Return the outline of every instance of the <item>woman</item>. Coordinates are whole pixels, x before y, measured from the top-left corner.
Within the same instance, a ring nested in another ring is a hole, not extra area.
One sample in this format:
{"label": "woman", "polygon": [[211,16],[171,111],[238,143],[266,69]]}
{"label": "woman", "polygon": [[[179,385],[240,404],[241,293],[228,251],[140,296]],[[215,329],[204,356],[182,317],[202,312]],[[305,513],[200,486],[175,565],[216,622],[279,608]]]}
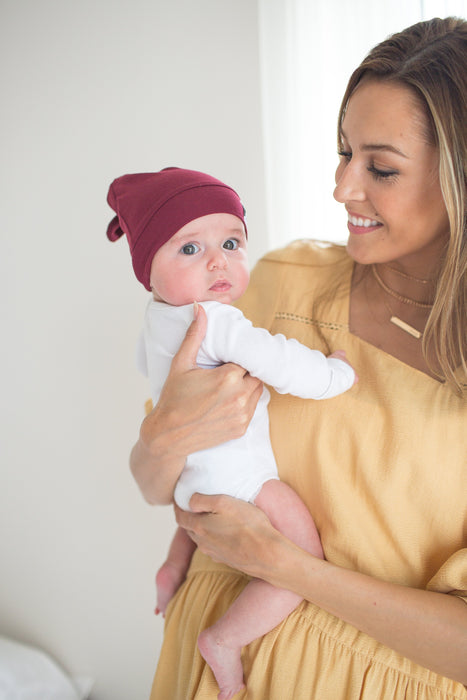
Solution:
{"label": "woman", "polygon": [[[200,547],[186,581],[169,606],[163,647],[151,699],[216,698],[216,683],[195,652],[197,634],[221,615],[249,579],[229,567],[295,592],[307,600],[277,628],[244,650],[246,690],[235,697],[274,700],[381,698],[467,698],[467,477],[466,466],[467,385],[466,198],[467,165],[467,22],[448,18],[418,24],[376,46],[351,77],[339,116],[339,152],[335,196],[347,209],[349,236],[346,248],[300,242],[265,257],[257,267],[241,306],[254,322],[328,352],[343,347],[361,382],[349,393],[323,403],[274,396],[270,408],[272,441],[282,477],[303,497],[319,528],[326,561],[313,558],[274,530],[258,508],[226,497],[193,496],[191,514],[177,510],[177,519]],[[232,365],[205,372],[195,369],[195,358],[204,323],[200,317],[175,361],[159,404],[145,420],[131,459],[133,472],[148,502],[169,503],[186,455],[243,433],[261,389],[256,380]]]}

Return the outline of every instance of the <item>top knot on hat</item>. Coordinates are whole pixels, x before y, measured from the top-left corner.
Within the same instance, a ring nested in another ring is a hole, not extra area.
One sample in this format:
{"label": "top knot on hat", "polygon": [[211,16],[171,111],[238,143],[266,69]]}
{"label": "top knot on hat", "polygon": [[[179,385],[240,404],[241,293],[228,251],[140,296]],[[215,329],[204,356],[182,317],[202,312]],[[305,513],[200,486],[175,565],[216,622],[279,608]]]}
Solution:
{"label": "top knot on hat", "polygon": [[109,189],[107,201],[116,214],[107,228],[107,236],[111,241],[115,241],[125,234],[129,244],[133,266],[137,278],[149,292],[152,259],[159,248],[165,243],[181,228],[192,220],[209,214],[226,213],[235,215],[242,221],[246,229],[244,208],[237,193],[227,185],[207,174],[201,172],[172,167],[153,173],[145,173],[124,175],[114,180]]}

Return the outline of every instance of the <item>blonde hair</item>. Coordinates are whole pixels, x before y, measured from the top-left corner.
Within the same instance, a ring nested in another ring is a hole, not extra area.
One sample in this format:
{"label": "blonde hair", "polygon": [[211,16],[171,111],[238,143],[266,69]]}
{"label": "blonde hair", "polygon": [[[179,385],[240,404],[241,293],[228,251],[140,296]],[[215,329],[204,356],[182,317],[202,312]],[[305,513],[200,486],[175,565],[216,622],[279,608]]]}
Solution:
{"label": "blonde hair", "polygon": [[467,21],[449,16],[444,19],[437,18],[416,24],[390,37],[372,49],[350,78],[340,109],[338,123],[338,142],[341,149],[341,129],[349,99],[362,79],[369,79],[394,82],[411,89],[427,118],[427,141],[436,145],[439,151],[439,175],[441,188],[450,223],[450,235],[445,255],[441,263],[435,301],[427,323],[423,339],[423,349],[426,360],[436,374],[461,395],[467,390],[467,200]]}

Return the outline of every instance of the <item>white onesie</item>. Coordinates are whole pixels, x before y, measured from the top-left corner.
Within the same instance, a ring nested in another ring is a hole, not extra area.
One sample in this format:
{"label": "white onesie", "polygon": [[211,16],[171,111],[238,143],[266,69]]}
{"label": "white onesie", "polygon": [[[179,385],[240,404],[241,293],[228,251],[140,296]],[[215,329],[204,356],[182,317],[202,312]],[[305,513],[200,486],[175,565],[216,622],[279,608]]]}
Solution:
{"label": "white onesie", "polygon": [[[287,339],[282,334],[272,335],[265,329],[253,327],[240,311],[232,306],[213,301],[201,303],[207,314],[208,320],[206,335],[197,357],[198,367],[211,368],[232,361],[281,393],[289,393],[302,398],[322,399],[334,397],[350,388],[354,380],[354,371],[347,363],[335,358],[326,358],[321,352],[308,348],[294,339]],[[268,412],[269,392],[265,387],[252,420],[244,436],[209,449],[190,454],[176,485],[174,499],[182,509],[189,510],[189,501],[194,492],[210,495],[224,493],[253,503],[266,480],[278,479],[277,467],[270,442]],[[138,366],[149,377],[152,401],[157,402],[170,368],[172,359],[178,349],[193,318],[193,304],[177,307],[151,300],[147,307],[144,328],[138,350]]]}

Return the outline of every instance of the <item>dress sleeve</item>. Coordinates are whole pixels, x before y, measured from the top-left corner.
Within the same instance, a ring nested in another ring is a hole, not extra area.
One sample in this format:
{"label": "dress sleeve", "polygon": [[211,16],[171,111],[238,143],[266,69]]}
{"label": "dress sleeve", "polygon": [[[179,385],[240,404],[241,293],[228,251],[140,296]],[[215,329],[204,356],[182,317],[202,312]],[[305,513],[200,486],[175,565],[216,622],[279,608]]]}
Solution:
{"label": "dress sleeve", "polygon": [[352,386],[354,379],[354,371],[347,363],[335,358],[327,358],[319,351],[311,349],[294,339],[288,339],[282,334],[273,335],[263,328],[257,328],[236,308],[211,302],[203,303],[208,313],[208,328],[203,345],[207,353],[218,363],[234,362],[244,368],[253,376],[257,377],[280,393],[288,393],[306,399],[317,399],[330,398],[344,392]]}
{"label": "dress sleeve", "polygon": [[464,548],[450,556],[433,577],[427,584],[427,590],[455,595],[461,598],[467,603],[467,548]]}

